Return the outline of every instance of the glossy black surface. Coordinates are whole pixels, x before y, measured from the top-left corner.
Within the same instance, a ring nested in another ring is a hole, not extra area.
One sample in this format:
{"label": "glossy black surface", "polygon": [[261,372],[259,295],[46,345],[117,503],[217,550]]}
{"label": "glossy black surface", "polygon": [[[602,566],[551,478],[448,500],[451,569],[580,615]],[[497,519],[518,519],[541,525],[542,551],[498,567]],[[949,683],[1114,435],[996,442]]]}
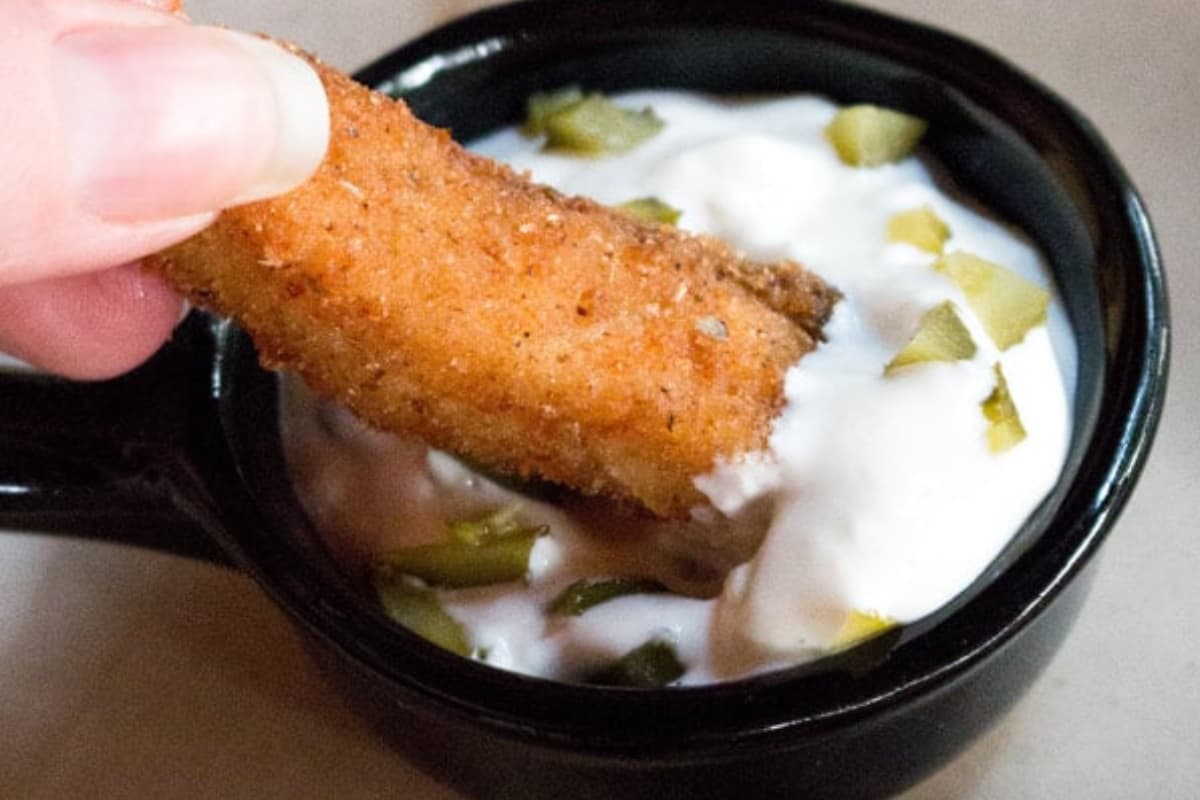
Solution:
{"label": "glossy black surface", "polygon": [[[406,98],[420,115],[467,138],[517,120],[529,92],[572,82],[601,90],[674,86],[726,92],[817,91],[843,101],[873,101],[904,108],[932,121],[928,147],[960,184],[1034,237],[1050,259],[1080,341],[1075,435],[1065,477],[996,566],[951,607],[904,631],[888,652],[867,652],[719,687],[647,692],[571,686],[508,675],[449,655],[386,623],[328,557],[285,481],[275,413],[275,381],[257,368],[250,342],[230,326],[195,316],[169,350],[137,374],[107,384],[77,386],[42,378],[0,376],[0,523],[84,531],[119,530],[145,543],[172,531],[171,518],[203,530],[309,632],[314,654],[351,700],[403,749],[436,774],[478,796],[660,797],[877,796],[906,786],[962,748],[1010,705],[1040,670],[1066,631],[1087,588],[1083,574],[1138,475],[1160,412],[1166,374],[1167,334],[1164,286],[1151,231],[1139,199],[1118,165],[1084,120],[1034,82],[984,51],[942,34],[842,4],[611,0],[598,4],[535,2],[485,12],[434,32],[365,69],[362,79]],[[181,535],[193,552],[204,552],[203,538]]]}

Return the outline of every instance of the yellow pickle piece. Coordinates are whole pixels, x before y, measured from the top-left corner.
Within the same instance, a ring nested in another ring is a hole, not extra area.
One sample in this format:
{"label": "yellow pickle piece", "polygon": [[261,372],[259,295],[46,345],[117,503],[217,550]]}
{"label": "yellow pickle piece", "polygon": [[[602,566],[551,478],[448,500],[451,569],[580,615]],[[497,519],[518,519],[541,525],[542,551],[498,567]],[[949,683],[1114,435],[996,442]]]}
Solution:
{"label": "yellow pickle piece", "polygon": [[852,610],[847,616],[839,632],[831,644],[831,648],[835,650],[844,650],[883,633],[895,627],[896,621],[873,612],[867,612]]}
{"label": "yellow pickle piece", "polygon": [[653,196],[633,199],[620,204],[616,208],[646,222],[656,222],[669,225],[675,225],[681,217],[681,211]]}
{"label": "yellow pickle piece", "polygon": [[890,218],[887,229],[887,239],[891,242],[908,244],[930,253],[941,254],[945,244],[952,232],[949,227],[928,205],[908,211],[897,213]]}
{"label": "yellow pickle piece", "polygon": [[900,161],[912,154],[927,129],[927,122],[917,117],[878,106],[865,104],[846,107],[839,111],[826,129],[826,134],[842,161],[850,166],[871,167]]}
{"label": "yellow pickle piece", "polygon": [[943,256],[934,265],[935,269],[951,278],[963,292],[968,303],[998,347],[1003,351],[1020,342],[1031,329],[1045,323],[1051,297],[1048,291],[1007,268],[962,251],[956,251]]}
{"label": "yellow pickle piece", "polygon": [[996,362],[993,369],[996,381],[995,388],[981,404],[982,411],[988,422],[987,437],[989,448],[992,452],[998,453],[1006,451],[1017,445],[1026,438],[1026,433],[1015,404],[1008,388],[1000,363]]}
{"label": "yellow pickle piece", "polygon": [[976,345],[951,301],[945,301],[924,313],[912,338],[892,359],[884,368],[884,375],[890,375],[901,368],[917,364],[933,362],[947,362],[972,358],[976,352]]}

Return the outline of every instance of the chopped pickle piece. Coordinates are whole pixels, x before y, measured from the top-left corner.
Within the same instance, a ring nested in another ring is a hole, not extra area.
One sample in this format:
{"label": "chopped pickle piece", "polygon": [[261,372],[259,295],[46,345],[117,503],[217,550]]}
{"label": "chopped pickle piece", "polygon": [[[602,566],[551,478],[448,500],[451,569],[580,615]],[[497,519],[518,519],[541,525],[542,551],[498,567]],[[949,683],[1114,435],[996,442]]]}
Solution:
{"label": "chopped pickle piece", "polygon": [[854,166],[877,166],[902,160],[910,155],[927,129],[927,123],[917,117],[872,105],[857,105],[841,109],[826,129],[826,134],[844,163]]}
{"label": "chopped pickle piece", "polygon": [[516,518],[520,508],[519,504],[514,503],[478,517],[448,523],[449,532],[455,541],[474,546],[515,536],[531,534],[538,536],[547,532],[548,526],[529,526],[521,524]]}
{"label": "chopped pickle piece", "polygon": [[887,237],[890,242],[905,243],[934,254],[941,254],[944,246],[951,233],[950,228],[928,205],[910,211],[897,213],[888,221]]}
{"label": "chopped pickle piece", "polygon": [[375,570],[383,577],[411,575],[432,586],[447,588],[462,588],[523,580],[527,573],[530,553],[539,533],[527,532],[477,544],[471,544],[458,541],[417,546],[388,552],[375,562]]}
{"label": "chopped pickle piece", "polygon": [[1009,391],[1000,364],[996,363],[993,367],[997,385],[981,405],[983,413],[988,421],[987,437],[990,450],[997,453],[1007,451],[1025,439],[1026,433],[1013,400]]}
{"label": "chopped pickle piece", "polygon": [[553,614],[577,616],[598,605],[618,597],[634,594],[646,594],[665,592],[665,587],[656,581],[636,578],[613,578],[611,579],[582,579],[571,584],[549,605],[548,611]]}
{"label": "chopped pickle piece", "polygon": [[674,648],[671,644],[660,640],[651,640],[631,651],[608,667],[590,676],[587,682],[602,685],[647,688],[657,688],[666,686],[680,678],[685,673],[685,668],[679,661]]}
{"label": "chopped pickle piece", "polygon": [[655,197],[650,196],[631,200],[620,204],[616,207],[643,221],[650,222],[656,222],[671,225],[676,224],[681,216],[681,211],[667,204]]}
{"label": "chopped pickle piece", "polygon": [[1049,292],[1009,269],[964,252],[953,252],[942,257],[934,265],[935,269],[950,277],[963,291],[968,302],[997,346],[1004,350],[1020,342],[1029,330],[1045,322],[1050,298]]}
{"label": "chopped pickle piece", "polygon": [[663,121],[648,108],[639,111],[619,107],[602,95],[590,94],[575,102],[567,104],[545,117],[544,125],[547,149],[593,156],[626,152],[659,132],[664,126]]}
{"label": "chopped pickle piece", "polygon": [[946,301],[924,313],[919,323],[917,331],[905,347],[899,351],[885,367],[884,374],[889,375],[900,368],[914,364],[930,362],[945,362],[972,358],[976,352],[976,346],[968,330],[959,317],[951,301]]}
{"label": "chopped pickle piece", "polygon": [[832,649],[843,650],[880,634],[895,627],[897,623],[893,620],[872,612],[864,612],[852,610],[848,615],[841,628],[831,645]]}
{"label": "chopped pickle piece", "polygon": [[381,578],[376,579],[376,589],[381,605],[389,618],[436,645],[462,656],[470,655],[471,647],[464,627],[443,608],[432,590],[417,585],[405,577]]}
{"label": "chopped pickle piece", "polygon": [[585,95],[578,86],[568,86],[557,90],[546,92],[539,92],[532,95],[527,99],[526,110],[526,119],[522,126],[521,131],[524,135],[531,137],[538,136],[545,134],[547,120],[556,113],[583,100]]}

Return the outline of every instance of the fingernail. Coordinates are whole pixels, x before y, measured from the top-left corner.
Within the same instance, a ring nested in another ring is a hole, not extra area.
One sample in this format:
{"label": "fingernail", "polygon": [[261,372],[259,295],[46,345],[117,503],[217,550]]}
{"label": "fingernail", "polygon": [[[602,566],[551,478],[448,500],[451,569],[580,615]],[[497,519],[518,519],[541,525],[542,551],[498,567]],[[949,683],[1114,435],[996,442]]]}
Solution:
{"label": "fingernail", "polygon": [[53,80],[71,182],[81,208],[106,219],[161,219],[214,210],[283,193],[305,181],[320,164],[329,140],[329,111],[324,89],[312,68],[300,58],[263,39],[221,29],[181,25],[155,27],[93,29],[66,35],[55,44]]}
{"label": "fingernail", "polygon": [[308,178],[320,163],[327,149],[330,123],[327,99],[321,82],[309,64],[270,41],[243,33],[217,29],[260,66],[269,77],[268,83],[276,109],[277,131],[276,143],[257,179],[235,198],[235,203],[245,203],[284,193]]}

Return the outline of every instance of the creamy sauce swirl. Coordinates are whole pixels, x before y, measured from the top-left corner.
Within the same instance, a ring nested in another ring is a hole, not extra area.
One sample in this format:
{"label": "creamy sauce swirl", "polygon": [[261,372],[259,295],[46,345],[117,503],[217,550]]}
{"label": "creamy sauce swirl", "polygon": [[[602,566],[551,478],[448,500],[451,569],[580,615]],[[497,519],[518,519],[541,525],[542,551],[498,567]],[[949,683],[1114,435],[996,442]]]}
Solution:
{"label": "creamy sauce swirl", "polygon": [[[447,610],[467,627],[475,647],[498,667],[568,680],[596,669],[654,637],[673,642],[685,666],[684,684],[722,680],[821,656],[838,645],[848,618],[857,612],[906,624],[945,605],[983,572],[1054,484],[1068,449],[1075,356],[1073,340],[1057,298],[1047,321],[1006,352],[997,351],[956,285],[931,267],[936,255],[886,240],[887,221],[896,213],[928,205],[953,231],[945,250],[962,250],[1007,267],[1053,291],[1043,258],[1025,239],[936,182],[919,159],[861,170],[841,164],[822,132],[838,108],[814,96],[731,102],[686,93],[638,92],[618,98],[623,106],[650,106],[668,123],[662,134],[624,155],[592,160],[541,152],[537,144],[508,129],[476,143],[473,149],[528,171],[539,181],[611,204],[652,195],[683,211],[680,227],[720,237],[757,259],[795,258],[844,292],[821,347],[789,370],[785,405],[765,452],[748,454],[696,480],[724,518],[708,509],[682,525],[598,518],[593,509],[564,509],[525,499],[521,517],[552,529],[534,548],[528,583],[439,593]],[[315,521],[349,560],[439,537],[446,519],[513,501],[518,497],[445,455],[365,429],[337,409],[321,408],[298,387],[285,391],[285,437],[295,480]],[[954,303],[980,349],[971,360],[915,366],[884,377],[883,366],[906,344],[923,312],[947,299]],[[618,575],[652,576],[689,595],[635,595],[609,601],[576,618],[547,617],[543,608],[574,579]],[[1007,453],[990,452],[980,403],[992,390],[998,361],[1029,436]]]}

